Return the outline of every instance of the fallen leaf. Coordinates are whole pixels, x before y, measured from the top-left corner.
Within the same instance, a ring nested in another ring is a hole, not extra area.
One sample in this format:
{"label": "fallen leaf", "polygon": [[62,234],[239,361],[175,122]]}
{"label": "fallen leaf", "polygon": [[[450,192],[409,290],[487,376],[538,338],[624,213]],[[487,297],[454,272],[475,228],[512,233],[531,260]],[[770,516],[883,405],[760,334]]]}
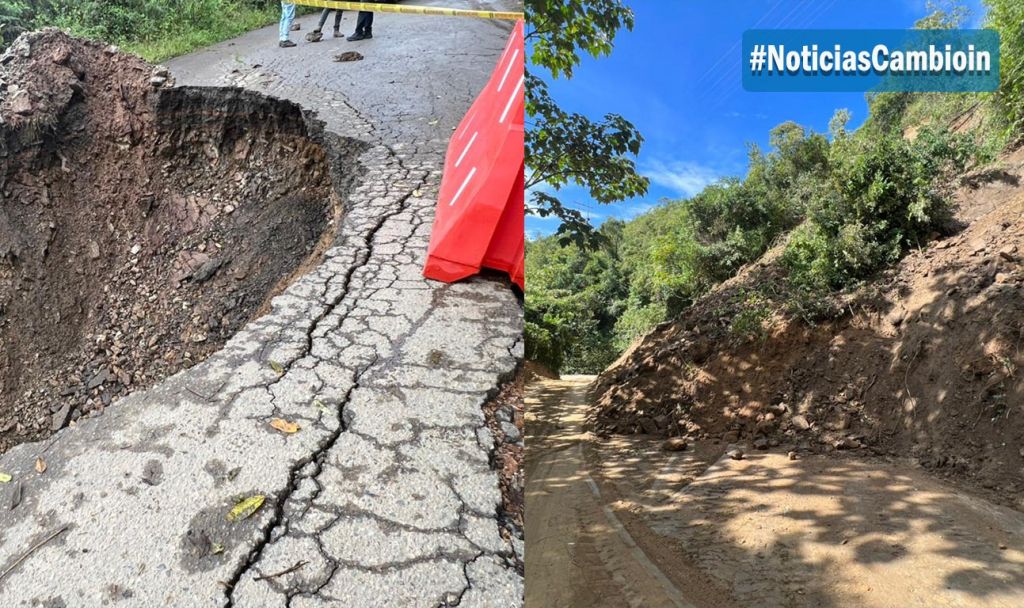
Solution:
{"label": "fallen leaf", "polygon": [[35,463],[35,470],[41,474],[45,472],[47,468],[47,462],[40,457],[38,457]]}
{"label": "fallen leaf", "polygon": [[421,191],[418,189],[417,189],[413,191],[413,195],[417,197],[421,196]]}
{"label": "fallen leaf", "polygon": [[215,555],[222,553],[225,549],[224,544],[214,542],[211,548],[211,553]]}
{"label": "fallen leaf", "polygon": [[431,126],[438,124],[439,120],[435,119],[435,120],[429,122],[428,124]]}
{"label": "fallen leaf", "polygon": [[0,483],[7,483],[11,481],[13,479],[11,475],[6,473],[0,472]]}
{"label": "fallen leaf", "polygon": [[283,433],[290,434],[296,433],[300,430],[300,426],[296,423],[279,418],[275,418],[269,423],[273,428]]}
{"label": "fallen leaf", "polygon": [[240,500],[228,513],[226,517],[227,521],[233,522],[246,519],[255,513],[264,503],[265,499],[265,495],[254,495],[247,498]]}
{"label": "fallen leaf", "polygon": [[324,412],[327,413],[329,410],[325,403],[319,399],[315,399],[314,401],[314,405],[319,409]]}
{"label": "fallen leaf", "polygon": [[279,363],[273,360],[269,362],[271,368],[279,375],[283,375],[285,371],[284,367]]}

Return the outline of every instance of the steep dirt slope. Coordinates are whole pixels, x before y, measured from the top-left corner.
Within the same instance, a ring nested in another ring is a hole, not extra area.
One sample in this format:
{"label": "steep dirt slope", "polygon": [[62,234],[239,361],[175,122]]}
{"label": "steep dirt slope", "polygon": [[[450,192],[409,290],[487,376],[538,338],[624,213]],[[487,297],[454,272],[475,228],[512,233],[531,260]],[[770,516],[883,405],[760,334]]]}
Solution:
{"label": "steep dirt slope", "polygon": [[286,280],[325,248],[334,234],[329,228],[339,218],[347,179],[319,122],[290,102],[231,88],[173,87],[167,71],[100,43],[72,38],[54,29],[22,36],[0,58],[0,305],[0,451],[20,442],[39,439],[87,415],[95,415],[127,394],[195,364],[222,346]]}
{"label": "steep dirt slope", "polygon": [[[591,389],[592,421],[600,433],[643,433],[752,441],[759,448],[790,444],[800,451],[861,450],[914,457],[925,466],[984,488],[996,500],[1024,509],[1024,245],[1024,151],[1019,150],[1001,161],[1001,168],[967,178],[959,192],[961,231],[912,254],[860,292],[836,298],[832,304],[845,312],[838,320],[813,326],[781,313],[783,295],[772,296],[783,277],[771,254],[722,285],[673,322],[663,324],[641,340],[599,377]],[[734,328],[755,290],[773,311],[760,336],[743,338]]]}

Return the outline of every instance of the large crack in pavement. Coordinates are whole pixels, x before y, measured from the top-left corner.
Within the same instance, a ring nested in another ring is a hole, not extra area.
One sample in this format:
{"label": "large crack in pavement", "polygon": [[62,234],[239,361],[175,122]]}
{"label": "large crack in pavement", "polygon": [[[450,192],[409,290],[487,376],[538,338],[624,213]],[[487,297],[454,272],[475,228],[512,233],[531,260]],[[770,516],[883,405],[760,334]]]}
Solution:
{"label": "large crack in pavement", "polygon": [[[486,23],[379,14],[380,36],[359,48],[366,61],[334,64],[328,43],[301,46],[290,55],[270,45],[274,33],[265,29],[169,64],[182,84],[239,85],[295,101],[324,121],[334,156],[355,155],[364,172],[352,186],[335,243],[317,266],[273,300],[268,314],[248,324],[210,359],[59,433],[48,445],[24,444],[0,457],[0,468],[23,481],[21,503],[11,510],[0,497],[0,573],[0,605],[119,605],[324,606],[520,606],[523,578],[516,572],[514,549],[500,536],[497,511],[501,500],[492,454],[494,441],[480,408],[522,359],[521,305],[504,280],[479,278],[448,286],[420,277],[447,137],[492,69],[506,31]],[[230,525],[223,516],[239,498],[258,493],[268,496],[266,505],[249,519]],[[276,416],[300,424],[300,432],[284,436],[267,425]],[[62,527],[65,531],[18,562],[38,541]],[[44,475],[33,472],[34,460],[44,451],[49,466]],[[358,89],[349,84],[373,81],[376,86]]]}
{"label": "large crack in pavement", "polygon": [[[322,459],[330,451],[345,428],[345,407],[353,392],[358,389],[361,378],[380,358],[375,356],[368,364],[357,371],[354,384],[335,408],[340,423],[321,445],[307,458],[300,460],[293,465],[289,474],[289,484],[281,496],[276,497],[274,515],[259,542],[252,549],[248,558],[224,584],[227,606],[234,606],[233,592],[240,578],[259,561],[264,548],[272,540],[273,534],[284,520],[284,506],[298,487],[298,475],[307,464],[313,463],[315,467],[313,474],[306,476],[319,486],[317,479],[323,465]],[[374,237],[389,219],[407,210],[408,202],[413,193],[426,185],[425,178],[414,185],[415,189],[402,196],[396,210],[382,216],[379,222],[368,231],[365,252],[356,264],[352,265],[344,275],[339,295],[313,321],[306,332],[306,345],[304,351],[295,359],[284,363],[282,377],[286,376],[295,362],[310,355],[313,349],[314,335],[323,320],[339,306],[348,294],[352,278],[356,271],[364,266],[374,253]],[[274,402],[271,388],[276,382],[268,385],[267,390]],[[398,164],[405,171],[404,165],[399,159]],[[395,151],[389,148],[389,152],[394,156]],[[336,326],[343,322],[343,316]]]}
{"label": "large crack in pavement", "polygon": [[293,465],[289,474],[289,482],[282,495],[275,498],[274,503],[274,513],[269,523],[265,528],[262,536],[250,552],[244,563],[232,574],[231,578],[224,583],[224,593],[227,599],[227,606],[234,606],[233,592],[240,579],[260,559],[264,547],[271,541],[273,534],[284,519],[284,505],[298,487],[298,477],[302,469],[309,464],[313,464],[315,468],[312,477],[315,479],[322,467],[322,458],[331,448],[345,429],[344,418],[344,410],[345,404],[353,391],[359,387],[359,381],[363,373],[375,363],[375,359],[358,373],[354,384],[337,408],[339,418],[342,422],[328,437],[325,442],[312,453],[309,458],[303,459]]}

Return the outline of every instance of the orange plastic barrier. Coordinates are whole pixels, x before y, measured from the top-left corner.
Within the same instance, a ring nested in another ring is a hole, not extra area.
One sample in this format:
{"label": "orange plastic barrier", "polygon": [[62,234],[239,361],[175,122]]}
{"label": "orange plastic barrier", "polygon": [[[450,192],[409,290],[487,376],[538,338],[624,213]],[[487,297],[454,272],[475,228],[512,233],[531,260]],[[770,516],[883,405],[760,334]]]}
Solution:
{"label": "orange plastic barrier", "polygon": [[518,20],[490,80],[474,102],[449,142],[424,274],[428,278],[451,282],[476,274],[483,267],[506,271],[520,288],[524,288],[523,254],[524,248],[524,23]]}

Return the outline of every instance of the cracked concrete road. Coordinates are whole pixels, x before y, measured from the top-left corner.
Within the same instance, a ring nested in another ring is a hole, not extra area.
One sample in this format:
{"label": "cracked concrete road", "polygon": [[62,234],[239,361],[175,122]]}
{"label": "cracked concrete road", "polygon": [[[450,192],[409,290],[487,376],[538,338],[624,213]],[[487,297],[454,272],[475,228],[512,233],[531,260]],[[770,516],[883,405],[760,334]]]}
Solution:
{"label": "cracked concrete road", "polygon": [[[335,244],[319,265],[273,300],[271,312],[249,324],[208,360],[63,431],[44,443],[19,445],[0,458],[0,469],[16,477],[0,490],[0,606],[521,606],[522,600],[521,553],[501,535],[496,511],[501,499],[491,459],[493,440],[480,407],[522,357],[522,308],[505,280],[480,278],[448,286],[420,278],[447,138],[487,77],[503,45],[511,24],[478,20],[377,14],[373,40],[352,44],[336,38],[306,45],[301,36],[313,27],[314,16],[303,18],[298,49],[278,49],[270,27],[169,63],[180,84],[240,86],[290,99],[317,113],[341,145],[360,146],[359,170]],[[230,525],[224,516],[240,497],[266,494],[266,504],[250,518]],[[286,436],[268,426],[273,417],[297,421],[302,430]],[[365,60],[338,64],[331,57],[342,50],[359,50]],[[476,2],[502,10],[521,8],[510,2]],[[49,465],[41,475],[32,468],[41,454]],[[346,12],[343,28],[352,29],[355,15]]]}

